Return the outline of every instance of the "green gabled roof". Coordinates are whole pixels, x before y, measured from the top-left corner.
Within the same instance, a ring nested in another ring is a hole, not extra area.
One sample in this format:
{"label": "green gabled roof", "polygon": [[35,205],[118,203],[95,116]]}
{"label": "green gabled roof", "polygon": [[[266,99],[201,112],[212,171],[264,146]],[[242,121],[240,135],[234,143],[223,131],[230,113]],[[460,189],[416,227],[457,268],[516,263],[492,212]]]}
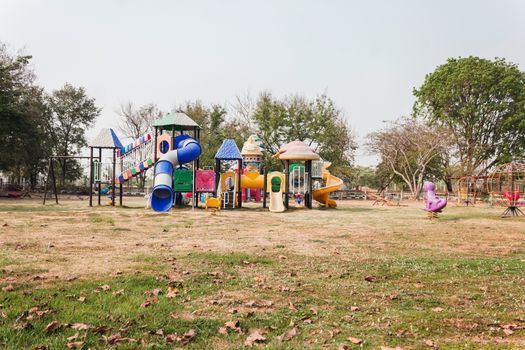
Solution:
{"label": "green gabled roof", "polygon": [[196,126],[196,128],[200,129],[200,127],[197,123],[184,113],[180,112],[172,112],[154,122],[153,126],[161,129],[162,130],[174,130],[178,131],[187,130],[193,130]]}

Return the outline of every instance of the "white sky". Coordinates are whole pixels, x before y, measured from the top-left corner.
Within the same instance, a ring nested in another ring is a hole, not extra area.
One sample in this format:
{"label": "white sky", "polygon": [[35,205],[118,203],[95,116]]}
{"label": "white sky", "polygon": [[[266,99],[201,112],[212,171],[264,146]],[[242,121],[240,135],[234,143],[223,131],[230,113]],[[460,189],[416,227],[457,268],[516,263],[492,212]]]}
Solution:
{"label": "white sky", "polygon": [[[0,0],[0,39],[14,50],[22,48],[34,57],[33,63],[40,84],[49,90],[60,88],[65,82],[84,87],[104,110],[92,135],[100,128],[116,126],[117,117],[115,111],[121,103],[131,100],[137,105],[154,102],[164,111],[187,100],[199,99],[206,103],[230,103],[238,95],[250,94],[255,97],[261,90],[269,90],[278,96],[295,93],[311,96],[325,92],[345,111],[345,116],[360,139],[382,126],[382,121],[409,114],[413,103],[412,88],[420,85],[426,75],[449,57],[476,55],[488,58],[503,57],[525,69],[525,1],[515,0],[443,0],[307,1],[268,0],[150,1],[76,1]],[[360,150],[357,155],[358,164],[373,164],[376,160]]]}

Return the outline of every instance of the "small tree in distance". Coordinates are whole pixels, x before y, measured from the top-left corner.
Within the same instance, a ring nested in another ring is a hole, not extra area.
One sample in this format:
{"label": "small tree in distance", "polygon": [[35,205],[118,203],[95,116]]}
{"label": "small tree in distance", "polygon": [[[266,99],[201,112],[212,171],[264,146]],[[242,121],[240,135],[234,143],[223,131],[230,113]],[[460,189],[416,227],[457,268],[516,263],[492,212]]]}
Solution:
{"label": "small tree in distance", "polygon": [[402,118],[382,130],[369,134],[367,146],[372,153],[379,155],[381,163],[387,166],[390,171],[401,179],[408,187],[415,198],[419,199],[423,184],[431,169],[431,163],[436,163],[441,156],[447,153],[450,142],[450,138],[445,130],[428,126],[427,124],[420,120],[415,118]]}

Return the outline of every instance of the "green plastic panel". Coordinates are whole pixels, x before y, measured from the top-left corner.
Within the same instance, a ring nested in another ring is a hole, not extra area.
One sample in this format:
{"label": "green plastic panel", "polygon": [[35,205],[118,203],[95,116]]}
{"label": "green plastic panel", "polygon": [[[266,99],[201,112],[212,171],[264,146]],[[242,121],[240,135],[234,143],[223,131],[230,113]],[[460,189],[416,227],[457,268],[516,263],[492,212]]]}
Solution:
{"label": "green plastic panel", "polygon": [[177,192],[191,192],[193,187],[193,171],[189,169],[179,168],[174,171],[174,186],[173,190]]}

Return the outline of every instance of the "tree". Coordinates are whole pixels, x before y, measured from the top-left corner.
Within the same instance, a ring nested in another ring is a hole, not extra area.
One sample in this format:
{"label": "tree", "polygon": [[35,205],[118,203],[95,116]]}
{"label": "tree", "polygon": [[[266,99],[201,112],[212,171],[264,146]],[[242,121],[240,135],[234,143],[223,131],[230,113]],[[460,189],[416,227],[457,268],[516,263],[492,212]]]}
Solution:
{"label": "tree", "polygon": [[445,131],[441,129],[429,126],[421,120],[414,118],[402,118],[384,129],[370,134],[368,140],[367,146],[371,152],[378,154],[382,163],[387,165],[392,174],[400,177],[406,184],[415,198],[419,198],[422,188],[423,182],[429,175],[432,162],[438,162],[440,156],[446,153],[450,141]]}
{"label": "tree", "polygon": [[49,127],[50,115],[45,102],[45,95],[43,90],[34,84],[35,79],[33,71],[29,67],[31,56],[23,55],[11,55],[4,44],[0,43],[0,114],[2,118],[0,125],[0,155],[0,170],[12,175],[19,184],[22,178],[30,179],[31,189],[36,185],[37,176],[42,172],[46,158],[50,153],[50,146]]}
{"label": "tree", "polygon": [[[85,89],[82,87],[77,88],[67,83],[60,89],[54,91],[48,98],[49,107],[53,117],[52,122],[52,133],[55,155],[64,156],[68,156],[77,155],[83,147],[87,146],[85,132],[87,128],[93,126],[101,111],[96,105],[94,99],[87,96]],[[77,162],[64,159],[59,160],[60,168],[60,182],[63,186],[66,180],[74,180],[79,178],[81,174]]]}
{"label": "tree", "polygon": [[163,113],[153,102],[137,108],[135,108],[132,102],[128,101],[120,106],[120,110],[116,112],[120,117],[119,129],[127,138],[136,139],[152,130],[154,121],[162,117]]}
{"label": "tree", "polygon": [[229,120],[227,117],[227,111],[224,106],[217,104],[212,104],[209,106],[204,105],[201,101],[188,102],[176,108],[177,111],[185,113],[197,123],[201,127],[200,138],[202,149],[202,153],[200,157],[200,166],[214,166],[215,163],[214,158],[216,152],[224,139],[229,138],[234,139],[239,147],[249,135],[248,130],[243,123],[237,120]]}
{"label": "tree", "polygon": [[514,157],[524,156],[525,146],[525,74],[519,70],[517,66],[502,59],[489,60],[471,56],[467,58],[451,58],[432,73],[427,75],[422,87],[413,90],[417,100],[414,106],[415,113],[425,116],[427,120],[436,125],[447,128],[452,134],[456,150],[455,157],[459,163],[460,175],[472,175],[477,172],[481,173],[498,163],[507,161]]}
{"label": "tree", "polygon": [[268,167],[280,167],[273,156],[282,145],[294,140],[302,140],[312,147],[322,158],[332,162],[332,169],[335,174],[341,173],[342,169],[351,165],[356,145],[354,138],[344,118],[341,110],[336,107],[334,102],[325,95],[321,95],[312,100],[299,96],[289,96],[281,100],[276,99],[268,92],[261,94],[258,99],[253,114],[251,118],[267,151],[265,162]]}

